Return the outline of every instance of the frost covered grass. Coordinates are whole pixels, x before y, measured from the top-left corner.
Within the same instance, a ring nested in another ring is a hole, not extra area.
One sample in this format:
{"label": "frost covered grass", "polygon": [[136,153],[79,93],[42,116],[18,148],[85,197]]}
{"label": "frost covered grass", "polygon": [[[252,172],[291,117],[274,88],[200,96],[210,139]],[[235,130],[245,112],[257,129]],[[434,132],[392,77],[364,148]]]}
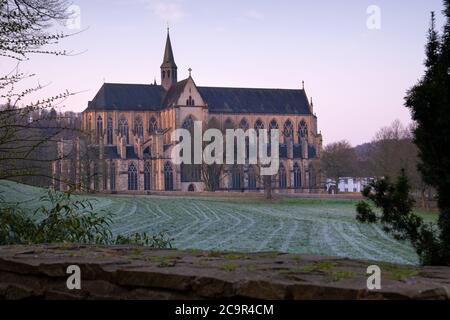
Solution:
{"label": "frost covered grass", "polygon": [[[407,243],[397,241],[385,233],[380,226],[361,224],[356,221],[355,201],[339,200],[288,198],[268,203],[250,199],[224,199],[145,196],[104,196],[92,197],[87,197],[96,200],[94,204],[96,208],[109,211],[115,214],[112,227],[113,233],[127,235],[138,232],[146,232],[152,235],[166,230],[174,240],[173,246],[180,249],[195,249],[221,251],[258,252],[276,251],[298,253],[306,253],[410,264],[418,264],[418,259],[412,247]],[[24,206],[31,209],[39,205],[36,200],[44,190],[4,181],[0,185],[0,195],[12,202],[24,202]]]}

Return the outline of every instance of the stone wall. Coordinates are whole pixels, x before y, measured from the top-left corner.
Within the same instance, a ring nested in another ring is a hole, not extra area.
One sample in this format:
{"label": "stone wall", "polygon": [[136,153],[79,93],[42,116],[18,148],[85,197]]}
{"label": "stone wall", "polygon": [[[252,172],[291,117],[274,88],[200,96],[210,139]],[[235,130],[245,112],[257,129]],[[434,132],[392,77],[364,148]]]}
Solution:
{"label": "stone wall", "polygon": [[[0,298],[7,299],[37,298],[42,299],[203,299],[230,298],[276,299],[450,299],[450,267],[418,267],[350,260],[342,258],[274,253],[258,253],[250,254],[195,251],[157,250],[142,247],[116,246],[109,247],[66,245],[46,245],[44,246],[6,246],[0,248]],[[376,263],[382,270],[382,289],[369,291],[366,284],[367,280],[366,270],[368,266]],[[81,270],[81,290],[68,290],[66,283],[69,276],[66,272],[69,265],[78,265]]]}

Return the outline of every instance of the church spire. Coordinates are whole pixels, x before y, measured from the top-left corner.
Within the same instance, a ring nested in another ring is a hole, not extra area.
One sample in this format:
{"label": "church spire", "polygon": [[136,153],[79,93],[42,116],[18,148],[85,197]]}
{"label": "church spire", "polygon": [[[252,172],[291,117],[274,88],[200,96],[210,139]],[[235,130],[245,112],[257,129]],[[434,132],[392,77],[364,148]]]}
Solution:
{"label": "church spire", "polygon": [[169,28],[167,28],[167,36],[165,50],[164,55],[164,59],[162,64],[161,67],[165,67],[169,66],[172,67],[177,68],[174,58],[169,32]]}
{"label": "church spire", "polygon": [[161,83],[164,89],[168,90],[172,85],[177,83],[177,66],[175,62],[169,32],[169,27],[167,30],[167,36],[163,62],[161,66]]}

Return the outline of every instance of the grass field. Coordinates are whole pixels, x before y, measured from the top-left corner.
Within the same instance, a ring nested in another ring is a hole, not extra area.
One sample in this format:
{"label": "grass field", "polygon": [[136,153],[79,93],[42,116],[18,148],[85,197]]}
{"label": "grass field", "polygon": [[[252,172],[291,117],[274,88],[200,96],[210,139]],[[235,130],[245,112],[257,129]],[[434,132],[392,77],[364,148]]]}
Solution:
{"label": "grass field", "polygon": [[[339,200],[298,199],[291,198],[282,199],[274,203],[262,203],[255,200],[163,197],[151,196],[108,196],[90,197],[97,209],[104,209],[115,214],[113,228],[114,234],[126,234],[145,231],[152,234],[165,230],[174,239],[173,246],[182,249],[191,248],[213,250],[227,250],[248,252],[263,251],[275,251],[299,253],[307,253],[411,264],[419,263],[416,254],[408,243],[397,241],[383,232],[380,226],[357,223],[355,219],[355,201]],[[38,197],[46,190],[3,181],[0,185],[0,194],[6,199],[13,202],[23,202],[23,206],[31,210],[39,204]],[[436,215],[423,214],[428,221],[436,220]]]}

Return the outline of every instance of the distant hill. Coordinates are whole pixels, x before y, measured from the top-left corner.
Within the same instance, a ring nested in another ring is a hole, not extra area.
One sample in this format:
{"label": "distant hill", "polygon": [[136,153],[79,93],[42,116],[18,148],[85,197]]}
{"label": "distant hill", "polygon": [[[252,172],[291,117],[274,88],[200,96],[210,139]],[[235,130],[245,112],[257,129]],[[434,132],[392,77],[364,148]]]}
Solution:
{"label": "distant hill", "polygon": [[369,159],[370,153],[370,152],[373,148],[373,143],[369,142],[370,143],[365,143],[354,147],[355,152],[359,160],[365,160]]}

